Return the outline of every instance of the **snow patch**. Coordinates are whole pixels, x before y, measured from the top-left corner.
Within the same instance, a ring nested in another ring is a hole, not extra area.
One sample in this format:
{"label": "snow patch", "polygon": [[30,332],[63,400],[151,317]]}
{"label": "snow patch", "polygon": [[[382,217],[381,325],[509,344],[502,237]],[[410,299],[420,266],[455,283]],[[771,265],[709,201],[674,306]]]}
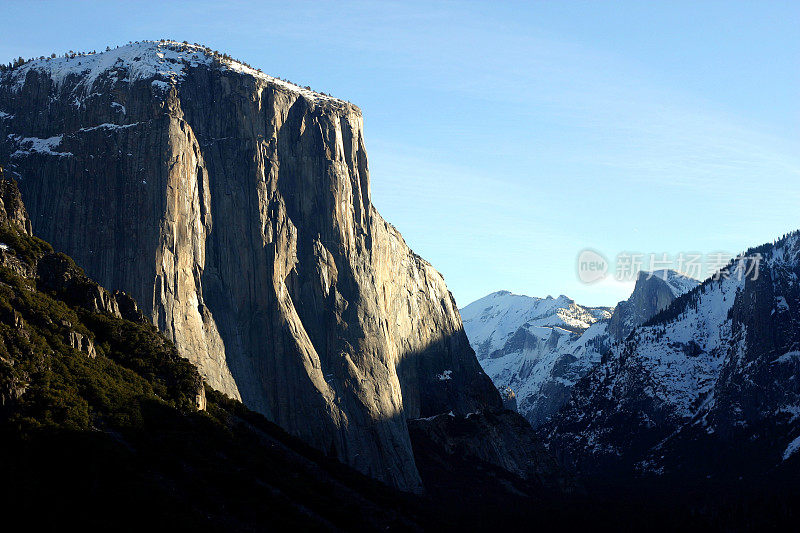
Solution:
{"label": "snow patch", "polygon": [[78,131],[87,132],[94,131],[99,129],[103,129],[116,130],[125,129],[133,127],[139,124],[138,122],[129,124],[121,125],[106,123],[91,127],[82,128]]}
{"label": "snow patch", "polygon": [[797,420],[800,416],[800,406],[796,405],[784,405],[784,406],[776,410],[776,414],[787,414],[790,416],[789,423],[792,423]]}
{"label": "snow patch", "polygon": [[151,84],[154,88],[159,90],[163,92],[167,92],[171,87],[172,86],[171,84],[161,80],[153,80]]}
{"label": "snow patch", "polygon": [[63,137],[62,135],[52,137],[44,139],[33,137],[22,137],[18,135],[11,134],[7,136],[19,146],[18,150],[11,154],[11,157],[20,157],[34,153],[64,157],[72,156],[73,154],[69,152],[58,152],[53,150],[61,144]]}
{"label": "snow patch", "polygon": [[800,435],[793,440],[789,444],[784,452],[783,457],[783,461],[785,461],[791,457],[795,453],[800,449]]}
{"label": "snow patch", "polygon": [[792,361],[800,359],[800,351],[791,351],[784,354],[774,361],[780,363],[788,363]]}

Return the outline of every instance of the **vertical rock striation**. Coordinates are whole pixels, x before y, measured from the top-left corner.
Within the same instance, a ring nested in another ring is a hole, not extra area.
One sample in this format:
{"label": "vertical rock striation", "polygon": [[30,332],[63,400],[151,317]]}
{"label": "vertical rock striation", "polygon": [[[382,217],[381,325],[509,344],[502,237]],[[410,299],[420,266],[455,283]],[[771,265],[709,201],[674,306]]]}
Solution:
{"label": "vertical rock striation", "polygon": [[71,255],[104,286],[129,292],[153,321],[199,369],[210,385],[244,402],[303,439],[371,475],[407,490],[421,489],[405,420],[453,411],[460,414],[501,407],[500,397],[479,365],[463,331],[459,313],[441,275],[409,249],[396,229],[382,219],[371,203],[362,116],[357,106],[280,81],[196,46],[168,42],[141,42],[96,55],[33,61],[0,76],[0,157],[19,182],[36,233]]}

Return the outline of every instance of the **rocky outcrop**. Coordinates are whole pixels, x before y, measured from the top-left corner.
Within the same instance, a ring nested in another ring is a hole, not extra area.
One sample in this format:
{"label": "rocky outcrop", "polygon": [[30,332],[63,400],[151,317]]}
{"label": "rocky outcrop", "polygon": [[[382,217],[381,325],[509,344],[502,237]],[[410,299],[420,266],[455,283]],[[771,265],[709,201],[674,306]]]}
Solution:
{"label": "rocky outcrop", "polygon": [[93,313],[106,313],[119,318],[122,318],[117,301],[114,295],[85,276],[83,270],[76,266],[72,259],[62,253],[52,253],[43,256],[37,263],[36,268],[39,286],[43,289],[61,293],[63,299],[74,305],[78,305]]}
{"label": "rocky outcrop", "polygon": [[354,105],[283,82],[195,46],[147,41],[92,56],[35,61],[7,72],[0,79],[0,157],[9,161],[23,192],[36,233],[68,253],[107,288],[129,291],[143,311],[200,371],[210,385],[238,399],[306,441],[365,472],[404,489],[420,490],[405,419],[500,408],[501,399],[475,358],[464,333],[456,306],[440,274],[409,249],[396,229],[383,220],[370,202],[369,172],[360,110]]}
{"label": "rocky outcrop", "polygon": [[143,313],[139,308],[137,302],[128,294],[123,291],[116,290],[113,295],[120,317],[133,322],[144,322],[146,319]]}
{"label": "rocky outcrop", "polygon": [[660,270],[651,272],[639,272],[633,292],[627,300],[619,302],[608,324],[608,331],[615,340],[622,340],[636,327],[644,323],[671,304],[677,297],[698,285],[698,281],[671,270]]}
{"label": "rocky outcrop", "polygon": [[515,391],[509,387],[501,387],[497,390],[499,390],[503,404],[505,408],[512,411],[517,412],[518,408]]}
{"label": "rocky outcrop", "polygon": [[32,276],[34,271],[31,263],[20,258],[13,247],[14,241],[18,241],[18,232],[27,236],[31,236],[31,223],[24,205],[21,200],[21,196],[16,181],[4,179],[4,170],[0,165],[0,264],[15,273],[27,277]]}
{"label": "rocky outcrop", "polygon": [[0,225],[9,225],[23,232],[28,235],[32,234],[31,224],[30,219],[24,206],[18,186],[16,182],[12,180],[5,180],[4,171],[0,166]]}
{"label": "rocky outcrop", "polygon": [[97,356],[94,344],[91,338],[87,335],[74,331],[70,331],[68,335],[68,341],[70,346],[75,349],[86,354],[89,358],[94,358]]}

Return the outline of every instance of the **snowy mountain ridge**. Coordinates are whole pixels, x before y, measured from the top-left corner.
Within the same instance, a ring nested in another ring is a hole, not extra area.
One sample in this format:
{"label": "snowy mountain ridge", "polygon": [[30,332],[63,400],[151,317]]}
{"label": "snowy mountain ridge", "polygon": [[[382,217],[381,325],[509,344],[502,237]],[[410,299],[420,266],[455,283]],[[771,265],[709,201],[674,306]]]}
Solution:
{"label": "snowy mountain ridge", "polygon": [[620,340],[636,326],[645,322],[680,295],[696,286],[698,281],[671,270],[641,272],[631,298],[614,308],[581,306],[566,296],[539,298],[518,295],[505,291],[495,292],[468,305],[461,312],[465,330],[483,368],[501,390],[508,388],[514,391],[519,412],[535,426],[545,423],[568,400],[574,384],[595,366],[614,341]]}
{"label": "snowy mountain ridge", "polygon": [[519,328],[524,325],[538,336],[547,337],[547,329],[563,330],[567,332],[581,332],[598,320],[610,318],[612,309],[604,307],[582,307],[566,296],[540,298],[514,294],[508,291],[498,291],[473,302],[460,310],[467,335],[480,360],[488,358],[503,347]]}
{"label": "snowy mountain ridge", "polygon": [[[713,456],[750,457],[743,468],[773,468],[794,455],[800,428],[800,386],[796,378],[800,363],[795,355],[800,345],[800,235],[797,231],[776,242],[752,249],[735,259],[717,275],[682,296],[610,350],[606,359],[576,385],[568,405],[543,429],[552,449],[559,449],[565,462],[586,473],[624,465],[644,473],[659,474],[681,472],[723,475],[714,459],[696,451],[704,446],[715,449]],[[758,276],[752,276],[754,262],[758,261]]]}

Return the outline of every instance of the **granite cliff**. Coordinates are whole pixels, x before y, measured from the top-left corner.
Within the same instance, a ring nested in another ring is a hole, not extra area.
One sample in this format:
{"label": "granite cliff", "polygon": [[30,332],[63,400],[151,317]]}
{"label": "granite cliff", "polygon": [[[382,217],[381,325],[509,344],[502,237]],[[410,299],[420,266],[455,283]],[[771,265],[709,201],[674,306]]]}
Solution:
{"label": "granite cliff", "polygon": [[608,333],[617,341],[621,341],[631,333],[634,328],[641,325],[671,304],[676,298],[697,286],[699,282],[692,278],[683,275],[673,270],[666,269],[650,272],[643,271],[639,272],[633,292],[629,298],[618,303],[608,324]]}
{"label": "granite cliff", "polygon": [[0,425],[0,509],[6,529],[23,523],[31,530],[150,530],[156,522],[161,529],[211,531],[261,531],[266,526],[275,530],[371,531],[441,529],[443,520],[429,511],[426,501],[374,481],[301,442],[240,403],[205,387],[197,369],[137,310],[134,300],[122,293],[111,293],[86,276],[70,258],[31,234],[30,223],[15,181],[3,179],[0,167]]}
{"label": "granite cliff", "polygon": [[409,491],[422,488],[405,420],[451,412],[459,415],[502,408],[500,396],[478,363],[464,333],[458,309],[440,274],[410,250],[397,230],[381,218],[372,204],[361,111],[354,105],[272,77],[199,46],[164,41],[135,43],[99,54],[31,61],[0,75],[0,156],[19,183],[35,233],[69,254],[104,286],[129,292],[139,303],[143,312],[199,370],[208,384],[245,404],[307,442],[370,475]]}

